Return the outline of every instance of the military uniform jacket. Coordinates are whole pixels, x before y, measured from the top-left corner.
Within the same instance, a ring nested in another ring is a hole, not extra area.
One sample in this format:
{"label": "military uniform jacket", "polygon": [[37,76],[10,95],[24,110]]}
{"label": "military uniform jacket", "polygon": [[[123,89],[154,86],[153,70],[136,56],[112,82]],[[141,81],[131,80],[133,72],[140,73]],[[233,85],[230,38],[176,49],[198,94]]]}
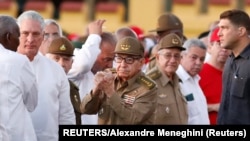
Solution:
{"label": "military uniform jacket", "polygon": [[76,119],[76,125],[81,125],[81,114],[80,107],[81,101],[79,93],[79,89],[73,82],[69,80],[70,88],[70,96],[71,102],[73,106]]}
{"label": "military uniform jacket", "polygon": [[187,102],[186,100],[181,93],[179,84],[180,80],[178,76],[175,74],[173,78],[175,79],[172,81],[162,72],[156,67],[147,73],[147,77],[148,76],[153,79],[156,83],[158,88],[157,99],[157,107],[155,113],[155,118],[154,123],[157,124],[187,124],[188,122]]}
{"label": "military uniform jacket", "polygon": [[101,96],[96,96],[92,97],[91,94],[87,95],[83,100],[81,107],[86,114],[93,114],[98,113],[98,124],[113,124],[111,125],[118,124],[153,124],[153,112],[155,111],[156,101],[157,88],[154,82],[150,79],[144,75],[145,74],[141,72],[123,84],[120,83],[119,78],[115,78],[114,82],[116,93],[109,98],[108,99],[101,90],[99,92]]}

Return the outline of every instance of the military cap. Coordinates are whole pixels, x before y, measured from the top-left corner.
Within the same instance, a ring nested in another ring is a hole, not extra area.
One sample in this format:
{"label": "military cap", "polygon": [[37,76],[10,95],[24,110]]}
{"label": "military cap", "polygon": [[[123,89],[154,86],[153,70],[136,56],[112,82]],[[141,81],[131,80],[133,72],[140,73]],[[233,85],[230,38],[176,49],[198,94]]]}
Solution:
{"label": "military cap", "polygon": [[115,53],[127,54],[132,55],[137,55],[143,57],[144,55],[144,48],[140,41],[138,39],[131,37],[125,37],[118,41],[118,42],[115,49]]}
{"label": "military cap", "polygon": [[179,36],[174,33],[171,33],[166,35],[160,40],[159,45],[159,51],[160,49],[173,48],[179,48],[181,50],[185,50],[185,48],[181,45],[183,45],[182,41]]}
{"label": "military cap", "polygon": [[74,48],[71,42],[65,37],[61,37],[57,38],[53,40],[52,41],[49,47],[48,52],[49,53],[54,54],[58,54],[70,56],[74,56]]}
{"label": "military cap", "polygon": [[149,31],[151,32],[158,32],[172,30],[179,30],[183,31],[183,24],[179,18],[175,15],[171,13],[165,13],[161,15],[160,16],[158,19],[158,25],[156,29],[152,30]]}

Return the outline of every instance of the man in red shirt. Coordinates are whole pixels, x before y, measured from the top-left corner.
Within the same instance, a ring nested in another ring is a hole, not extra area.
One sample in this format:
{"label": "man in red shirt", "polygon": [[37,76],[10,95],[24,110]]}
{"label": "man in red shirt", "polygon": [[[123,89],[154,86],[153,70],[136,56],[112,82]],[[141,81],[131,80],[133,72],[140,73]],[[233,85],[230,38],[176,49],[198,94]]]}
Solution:
{"label": "man in red shirt", "polygon": [[202,69],[199,74],[201,78],[199,82],[207,101],[209,114],[210,122],[210,124],[216,124],[217,114],[219,109],[221,97],[222,89],[222,75],[225,63],[228,57],[231,52],[229,50],[225,49],[220,46],[220,42],[218,34],[219,29],[218,27],[211,31],[210,40],[210,46],[207,46],[210,48],[211,52],[211,56],[208,61],[204,64]]}

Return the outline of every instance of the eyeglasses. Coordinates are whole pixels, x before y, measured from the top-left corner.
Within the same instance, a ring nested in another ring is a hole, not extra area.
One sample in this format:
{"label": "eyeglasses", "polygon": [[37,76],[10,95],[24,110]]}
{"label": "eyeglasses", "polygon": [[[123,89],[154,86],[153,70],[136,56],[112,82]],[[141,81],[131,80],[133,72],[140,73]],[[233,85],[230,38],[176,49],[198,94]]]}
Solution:
{"label": "eyeglasses", "polygon": [[44,33],[44,37],[45,39],[50,38],[54,39],[55,38],[59,37],[59,34],[57,33]]}
{"label": "eyeglasses", "polygon": [[163,56],[166,60],[170,60],[172,57],[176,60],[178,60],[182,57],[178,54],[168,54],[158,53],[158,54]]}
{"label": "eyeglasses", "polygon": [[128,57],[124,58],[120,56],[115,56],[114,61],[117,63],[121,63],[124,59],[125,63],[129,64],[133,64],[135,60],[141,59],[138,57]]}

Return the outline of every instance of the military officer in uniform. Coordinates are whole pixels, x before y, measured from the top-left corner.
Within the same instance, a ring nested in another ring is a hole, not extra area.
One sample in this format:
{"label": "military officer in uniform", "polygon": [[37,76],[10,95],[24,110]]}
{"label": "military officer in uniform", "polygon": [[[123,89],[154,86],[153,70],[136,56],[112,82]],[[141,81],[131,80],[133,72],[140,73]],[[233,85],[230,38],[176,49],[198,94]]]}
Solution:
{"label": "military officer in uniform", "polygon": [[183,24],[179,17],[172,13],[166,12],[168,13],[164,13],[159,16],[157,22],[157,28],[153,30],[150,30],[150,32],[156,32],[158,38],[157,43],[153,48],[151,53],[150,60],[150,61],[147,67],[146,72],[147,72],[152,68],[154,67],[156,63],[155,58],[155,52],[156,54],[159,46],[158,45],[158,44],[161,39],[166,35],[172,33],[174,33],[178,35],[182,40],[183,43],[185,39],[185,37],[183,31]]}
{"label": "military officer in uniform", "polygon": [[83,113],[90,114],[94,114],[98,113],[98,124],[110,124],[115,125],[128,124],[132,125],[139,124],[153,124],[153,114],[155,110],[157,94],[157,88],[155,82],[146,76],[141,70],[144,64],[144,48],[138,39],[130,37],[125,37],[118,41],[115,50],[115,56],[114,60],[115,64],[115,70],[107,70],[99,72],[95,75],[95,85],[91,92],[84,98],[81,105],[81,109]]}
{"label": "military officer in uniform", "polygon": [[[66,75],[71,68],[73,62],[73,58],[74,48],[70,41],[67,38],[63,37],[59,37],[57,38],[52,40],[52,41],[48,49],[48,53],[45,55],[49,58],[55,61],[62,66],[66,73]],[[79,94],[79,90],[77,86],[71,81],[69,79],[70,89],[70,94],[71,102],[73,106],[75,114],[76,119],[76,123],[77,125],[81,125],[81,117],[80,104],[81,102]]]}
{"label": "military officer in uniform", "polygon": [[155,116],[154,124],[187,124],[188,120],[187,107],[187,103],[185,99],[181,93],[179,84],[180,80],[176,73],[176,71],[179,65],[181,57],[181,51],[186,49],[182,47],[182,42],[178,35],[171,33],[166,35],[160,40],[159,45],[159,49],[156,55],[156,60],[157,66],[153,68],[148,72],[147,71],[147,75],[156,82],[158,87],[157,106]]}

